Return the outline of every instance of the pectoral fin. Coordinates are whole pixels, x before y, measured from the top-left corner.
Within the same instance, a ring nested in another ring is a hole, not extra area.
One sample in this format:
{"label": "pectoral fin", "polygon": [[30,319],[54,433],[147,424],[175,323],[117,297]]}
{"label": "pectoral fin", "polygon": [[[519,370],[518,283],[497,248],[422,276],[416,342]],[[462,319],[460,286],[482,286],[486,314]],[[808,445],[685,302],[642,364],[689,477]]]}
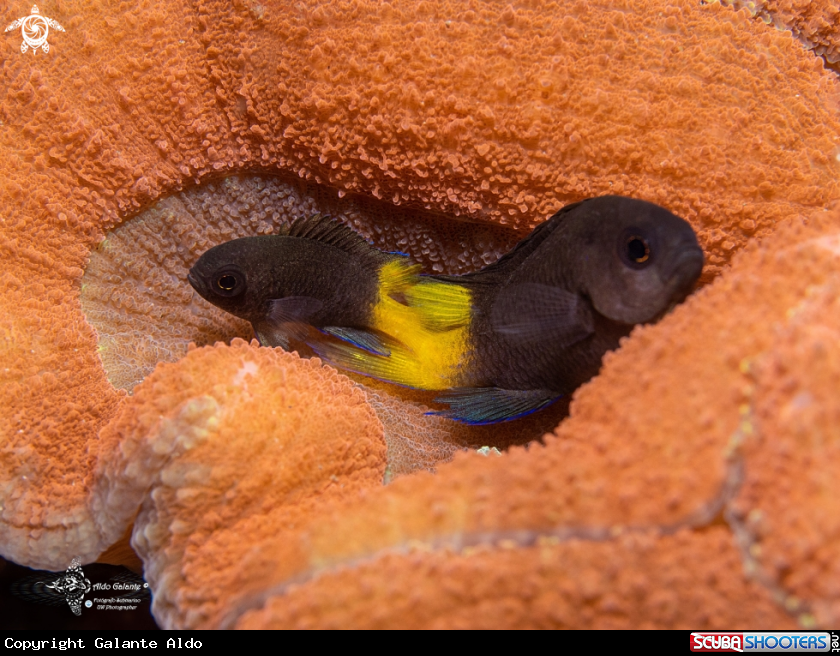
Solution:
{"label": "pectoral fin", "polygon": [[290,347],[290,340],[305,341],[309,331],[309,323],[313,315],[317,313],[323,305],[321,301],[314,298],[302,296],[292,296],[269,301],[268,311],[265,320],[253,325],[255,333],[261,344],[269,346],[280,346],[288,351]]}
{"label": "pectoral fin", "polygon": [[312,316],[316,314],[323,306],[323,302],[315,298],[304,296],[291,296],[278,299],[270,300],[267,316],[268,321],[276,325],[287,323],[309,323]]}
{"label": "pectoral fin", "polygon": [[496,332],[513,340],[525,343],[553,343],[565,347],[575,344],[594,332],[593,314],[586,301],[579,295],[558,287],[534,283],[520,283],[506,286],[497,296],[493,303],[490,314],[491,324]]}
{"label": "pectoral fin", "polygon": [[288,331],[283,327],[277,327],[266,322],[262,322],[252,325],[256,336],[262,346],[276,347],[280,347],[287,351],[291,349],[289,341],[290,335]]}
{"label": "pectoral fin", "polygon": [[428,413],[447,417],[460,422],[472,425],[484,425],[507,421],[527,415],[546,407],[562,396],[550,390],[508,390],[496,388],[455,388],[435,399],[436,402],[449,405],[449,410]]}

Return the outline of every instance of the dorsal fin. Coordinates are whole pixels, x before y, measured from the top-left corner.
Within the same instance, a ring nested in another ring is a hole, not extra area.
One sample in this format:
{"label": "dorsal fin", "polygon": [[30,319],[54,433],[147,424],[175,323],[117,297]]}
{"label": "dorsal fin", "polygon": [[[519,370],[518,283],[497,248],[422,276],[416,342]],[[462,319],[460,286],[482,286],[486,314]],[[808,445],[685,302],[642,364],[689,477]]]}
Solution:
{"label": "dorsal fin", "polygon": [[279,231],[278,235],[317,241],[334,247],[350,255],[372,261],[380,265],[388,261],[405,257],[404,255],[383,252],[377,249],[351,228],[337,220],[327,215],[316,214],[306,218],[299,218]]}
{"label": "dorsal fin", "polygon": [[451,276],[441,275],[429,276],[438,280],[466,284],[479,281],[486,278],[492,279],[498,274],[502,274],[519,266],[521,262],[534,252],[545,239],[551,235],[554,230],[562,224],[565,214],[587,201],[583,200],[563,207],[550,218],[537,226],[529,235],[518,242],[511,251],[505,254],[497,261],[477,271],[459,276]]}

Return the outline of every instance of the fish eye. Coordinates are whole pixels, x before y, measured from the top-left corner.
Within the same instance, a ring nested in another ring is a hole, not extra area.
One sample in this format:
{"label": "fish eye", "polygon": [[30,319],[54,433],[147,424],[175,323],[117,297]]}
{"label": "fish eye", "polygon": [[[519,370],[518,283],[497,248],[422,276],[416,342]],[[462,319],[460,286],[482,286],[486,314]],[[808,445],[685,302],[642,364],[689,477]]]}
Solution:
{"label": "fish eye", "polygon": [[225,297],[231,297],[239,295],[245,290],[246,284],[246,275],[237,267],[229,265],[216,272],[213,278],[213,289],[216,294]]}
{"label": "fish eye", "polygon": [[228,292],[232,291],[235,287],[237,283],[236,275],[228,274],[220,276],[217,282],[218,287],[223,290]]}
{"label": "fish eye", "polygon": [[629,238],[626,245],[628,258],[635,263],[640,264],[647,262],[650,257],[650,247],[646,240],[639,236],[634,235]]}
{"label": "fish eye", "polygon": [[644,268],[651,264],[653,257],[652,241],[645,231],[634,227],[624,230],[621,234],[618,244],[618,249],[620,258],[629,268],[638,269]]}

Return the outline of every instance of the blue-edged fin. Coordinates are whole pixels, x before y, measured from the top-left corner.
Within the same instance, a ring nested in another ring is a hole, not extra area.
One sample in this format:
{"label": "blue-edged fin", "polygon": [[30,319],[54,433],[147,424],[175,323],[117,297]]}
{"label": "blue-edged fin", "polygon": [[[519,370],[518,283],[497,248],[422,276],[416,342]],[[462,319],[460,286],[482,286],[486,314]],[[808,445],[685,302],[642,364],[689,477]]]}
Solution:
{"label": "blue-edged fin", "polygon": [[311,297],[301,296],[292,296],[269,301],[269,305],[265,320],[253,325],[255,333],[261,344],[271,346],[279,346],[289,351],[290,340],[304,341],[307,337],[312,317],[323,307],[322,301]]}
{"label": "blue-edged fin", "polygon": [[450,390],[434,400],[449,406],[449,410],[427,413],[447,417],[460,422],[472,425],[483,425],[509,421],[530,414],[546,407],[562,396],[550,390],[509,390],[493,388],[457,388]]}
{"label": "blue-edged fin", "polygon": [[307,345],[325,362],[333,366],[388,382],[394,382],[412,387],[413,380],[403,381],[399,374],[399,368],[406,358],[407,349],[392,338],[380,339],[380,344],[375,348],[387,351],[387,355],[378,353],[348,340],[339,339],[335,340],[327,339],[317,333],[315,338],[311,338],[306,341]]}
{"label": "blue-edged fin", "polygon": [[333,336],[341,340],[349,343],[375,355],[384,356],[389,356],[392,352],[379,336],[374,333],[360,329],[330,326],[321,329],[323,333]]}
{"label": "blue-edged fin", "polygon": [[595,331],[592,312],[585,300],[579,295],[558,287],[534,283],[508,284],[494,299],[490,314],[491,324],[496,332],[520,343],[551,343],[563,347],[568,347],[584,339]]}

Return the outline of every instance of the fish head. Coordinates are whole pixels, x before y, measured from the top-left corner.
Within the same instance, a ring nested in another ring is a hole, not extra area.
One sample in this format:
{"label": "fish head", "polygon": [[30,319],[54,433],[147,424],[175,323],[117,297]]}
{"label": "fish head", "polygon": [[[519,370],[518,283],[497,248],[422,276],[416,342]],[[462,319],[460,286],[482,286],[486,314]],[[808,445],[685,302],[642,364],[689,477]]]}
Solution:
{"label": "fish head", "polygon": [[250,321],[255,313],[265,302],[261,292],[261,282],[266,276],[264,263],[266,259],[265,246],[259,238],[249,237],[234,240],[220,244],[206,251],[191,268],[187,276],[188,282],[199,295],[212,304],[230,313]]}
{"label": "fish head", "polygon": [[646,323],[656,320],[689,294],[701,273],[704,260],[703,252],[689,223],[660,206],[644,201],[616,196],[607,196],[587,201],[580,206],[587,210],[574,230],[580,233],[575,255],[577,272],[583,290],[599,313],[614,321],[627,324]]}

